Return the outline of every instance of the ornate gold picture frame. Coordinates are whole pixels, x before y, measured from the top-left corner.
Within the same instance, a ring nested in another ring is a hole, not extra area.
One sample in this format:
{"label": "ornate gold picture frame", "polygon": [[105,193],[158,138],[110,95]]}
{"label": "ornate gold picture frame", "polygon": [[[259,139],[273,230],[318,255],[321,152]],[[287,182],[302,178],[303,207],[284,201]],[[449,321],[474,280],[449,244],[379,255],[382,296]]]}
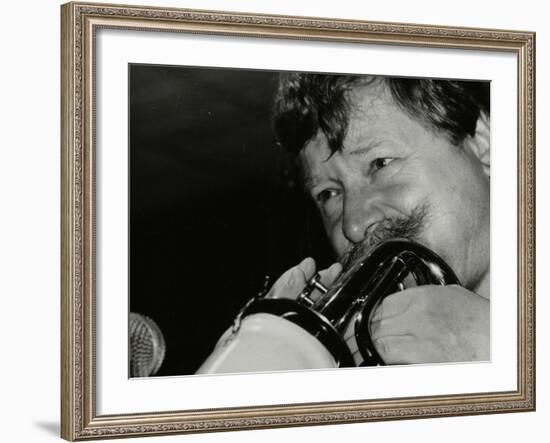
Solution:
{"label": "ornate gold picture frame", "polygon": [[[62,117],[62,191],[61,398],[61,436],[70,441],[103,438],[203,432],[328,424],[527,411],[535,410],[535,34],[530,32],[371,22],[142,7],[73,2],[61,6],[62,28]],[[101,87],[96,64],[98,49],[96,37],[101,30],[113,30],[123,33],[162,33],[168,35],[211,36],[227,39],[273,39],[285,42],[317,42],[335,44],[378,45],[382,48],[421,48],[431,50],[468,50],[491,54],[510,54],[515,57],[517,81],[517,229],[517,287],[508,289],[516,301],[517,346],[513,343],[515,359],[515,389],[481,389],[473,392],[433,395],[396,396],[320,401],[264,403],[217,407],[213,404],[203,407],[139,411],[129,409],[113,413],[98,413],[97,349],[100,344],[96,333],[99,320],[97,314],[97,250],[102,247],[97,225],[97,212],[103,210],[96,191],[104,172],[97,169],[97,88]]]}

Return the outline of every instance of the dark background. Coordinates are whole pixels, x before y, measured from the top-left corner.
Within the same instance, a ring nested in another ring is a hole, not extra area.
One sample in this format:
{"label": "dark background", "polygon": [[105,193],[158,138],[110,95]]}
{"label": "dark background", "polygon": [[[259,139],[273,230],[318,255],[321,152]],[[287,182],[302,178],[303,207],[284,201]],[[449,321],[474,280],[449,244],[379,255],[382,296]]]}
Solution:
{"label": "dark background", "polygon": [[307,256],[313,256],[323,268],[332,261],[329,247],[314,208],[302,190],[292,160],[277,145],[271,125],[271,110],[278,73],[261,71],[143,65],[130,65],[130,310],[149,316],[159,325],[165,337],[167,348],[165,361],[157,375],[180,375],[194,373],[209,354],[220,336],[230,325],[241,307],[262,288],[265,275],[271,275],[273,281],[283,272]]}

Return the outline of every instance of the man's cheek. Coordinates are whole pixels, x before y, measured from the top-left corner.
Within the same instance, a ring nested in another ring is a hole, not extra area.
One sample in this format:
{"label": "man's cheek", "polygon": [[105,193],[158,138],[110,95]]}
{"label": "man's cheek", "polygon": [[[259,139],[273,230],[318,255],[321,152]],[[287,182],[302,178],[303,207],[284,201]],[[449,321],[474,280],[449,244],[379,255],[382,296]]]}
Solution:
{"label": "man's cheek", "polygon": [[325,231],[327,235],[333,249],[338,259],[341,259],[349,245],[349,243],[345,237],[343,233],[341,222],[337,221],[339,222],[325,224]]}
{"label": "man's cheek", "polygon": [[383,199],[387,201],[397,201],[409,194],[415,194],[417,190],[423,189],[422,178],[418,176],[418,172],[408,172],[402,175],[394,176],[390,179],[385,180],[378,189]]}
{"label": "man's cheek", "polygon": [[408,216],[421,207],[429,207],[430,203],[426,197],[426,188],[420,183],[412,181],[407,182],[400,182],[386,189],[384,195],[384,207],[386,208],[384,211],[386,217],[399,216]]}

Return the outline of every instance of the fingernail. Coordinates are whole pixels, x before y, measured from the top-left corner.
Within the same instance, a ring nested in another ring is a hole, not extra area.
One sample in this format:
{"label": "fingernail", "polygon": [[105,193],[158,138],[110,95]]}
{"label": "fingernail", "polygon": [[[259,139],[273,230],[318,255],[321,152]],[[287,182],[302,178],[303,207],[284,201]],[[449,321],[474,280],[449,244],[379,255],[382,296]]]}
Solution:
{"label": "fingernail", "polygon": [[316,264],[314,259],[310,257],[307,257],[301,262],[299,266],[303,271],[306,277],[306,279],[312,277],[314,273],[316,268]]}

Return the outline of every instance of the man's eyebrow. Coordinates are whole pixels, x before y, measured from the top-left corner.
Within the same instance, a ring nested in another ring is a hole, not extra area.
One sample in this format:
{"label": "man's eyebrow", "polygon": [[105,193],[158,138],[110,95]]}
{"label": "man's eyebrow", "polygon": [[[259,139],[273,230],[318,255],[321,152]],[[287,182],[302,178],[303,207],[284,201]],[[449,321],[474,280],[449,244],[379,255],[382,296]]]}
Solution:
{"label": "man's eyebrow", "polygon": [[360,157],[364,156],[368,153],[373,149],[374,145],[370,144],[372,145],[364,146],[351,150],[348,151],[347,154],[352,157]]}
{"label": "man's eyebrow", "polygon": [[316,186],[317,186],[320,181],[317,177],[313,177],[309,174],[305,175],[304,174],[303,182],[303,186],[305,191],[309,192],[310,190]]}
{"label": "man's eyebrow", "polygon": [[373,138],[370,137],[363,139],[363,141],[357,144],[355,148],[353,147],[348,149],[344,148],[344,152],[348,155],[354,157],[361,157],[366,155],[376,148],[381,146],[388,147],[397,147],[400,145],[394,141],[391,136],[384,135],[384,136]]}
{"label": "man's eyebrow", "polygon": [[[303,172],[303,184],[305,191],[309,191],[323,181],[321,178],[315,176],[305,172]],[[363,146],[347,151],[347,155],[354,157],[362,157],[367,155],[372,149],[378,145],[377,141],[376,143],[371,143],[367,146]],[[329,161],[328,157],[326,160]]]}
{"label": "man's eyebrow", "polygon": [[394,142],[388,139],[373,139],[368,141],[368,143],[363,143],[356,148],[352,148],[346,151],[348,155],[354,157],[359,157],[364,156],[374,149],[381,145],[389,146],[393,146]]}

